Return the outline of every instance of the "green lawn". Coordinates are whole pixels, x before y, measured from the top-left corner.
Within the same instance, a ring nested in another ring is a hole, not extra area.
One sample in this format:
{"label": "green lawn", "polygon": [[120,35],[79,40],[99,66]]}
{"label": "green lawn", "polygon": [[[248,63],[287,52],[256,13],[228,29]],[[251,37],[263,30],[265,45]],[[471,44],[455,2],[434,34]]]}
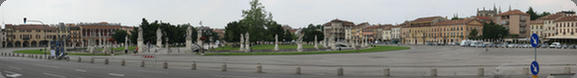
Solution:
{"label": "green lawn", "polygon": [[398,50],[402,50],[409,49],[409,47],[393,46],[377,46],[375,47],[366,49],[356,50],[351,50],[333,51],[321,51],[303,52],[251,52],[247,53],[241,52],[233,52],[215,53],[207,53],[204,55],[211,56],[222,56],[241,55],[299,55],[318,54],[323,54],[342,53],[357,53],[376,52],[389,51]]}
{"label": "green lawn", "polygon": [[[29,54],[44,54],[45,52],[42,51],[38,49],[35,49],[31,50],[20,50],[14,51],[14,53],[18,53]],[[67,54],[72,55],[87,56],[107,56],[107,54],[101,53],[92,54],[90,53],[69,53]],[[50,53],[48,52],[45,53],[48,54],[49,55]],[[116,55],[118,55],[117,53]]]}
{"label": "green lawn", "polygon": [[[257,45],[251,46],[251,49],[253,50],[257,50],[272,49],[270,50],[274,49],[274,44],[269,44],[265,45]],[[239,50],[239,47],[225,46],[223,47],[222,47],[211,49],[209,49],[213,51],[226,50]],[[296,49],[297,47],[297,45],[279,45],[279,49]],[[303,48],[314,48],[314,45],[303,45]],[[320,45],[319,46],[320,48]]]}

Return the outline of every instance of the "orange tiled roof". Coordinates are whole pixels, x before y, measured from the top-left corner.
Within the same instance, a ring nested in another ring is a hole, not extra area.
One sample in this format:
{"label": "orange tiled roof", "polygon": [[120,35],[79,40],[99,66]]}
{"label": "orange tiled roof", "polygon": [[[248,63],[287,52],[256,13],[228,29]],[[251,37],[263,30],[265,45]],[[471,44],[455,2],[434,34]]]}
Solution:
{"label": "orange tiled roof", "polygon": [[512,11],[508,11],[503,13],[498,14],[499,16],[510,15],[530,15],[519,10],[510,10]]}
{"label": "orange tiled roof", "polygon": [[430,22],[434,20],[440,18],[444,18],[440,16],[434,16],[432,17],[428,17],[418,18],[413,21],[410,22],[417,22],[415,23],[424,22]]}
{"label": "orange tiled roof", "polygon": [[475,19],[471,19],[469,18],[467,19],[453,20],[449,20],[440,22],[435,24],[436,26],[443,25],[463,25],[473,21],[479,21]]}
{"label": "orange tiled roof", "polygon": [[343,23],[343,26],[352,26],[356,25],[352,22],[341,20],[337,19],[333,19],[335,20],[331,20],[330,22],[324,24],[324,26],[329,26],[332,24],[330,23],[337,22]]}
{"label": "orange tiled roof", "polygon": [[545,16],[538,18],[540,20],[554,20],[564,16],[564,14],[562,13],[555,13],[557,14],[553,14]]}
{"label": "orange tiled roof", "polygon": [[556,20],[555,21],[555,22],[559,22],[570,21],[577,21],[577,16],[567,16],[565,17],[560,18]]}

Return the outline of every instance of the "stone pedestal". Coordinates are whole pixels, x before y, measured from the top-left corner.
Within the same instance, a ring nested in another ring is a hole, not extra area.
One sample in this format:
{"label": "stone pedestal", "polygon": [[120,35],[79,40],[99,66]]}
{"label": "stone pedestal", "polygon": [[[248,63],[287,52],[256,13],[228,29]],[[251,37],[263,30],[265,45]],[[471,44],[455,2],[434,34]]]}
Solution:
{"label": "stone pedestal", "polygon": [[319,49],[318,45],[317,36],[315,35],[313,43],[314,43],[314,47],[315,49]]}
{"label": "stone pedestal", "polygon": [[302,46],[304,34],[298,34],[298,37],[296,45],[297,43],[297,50],[298,52],[302,52],[303,51],[303,47]]}
{"label": "stone pedestal", "polygon": [[245,52],[250,52],[251,51],[250,44],[250,38],[249,33],[246,33],[245,36],[246,37],[245,42]]}
{"label": "stone pedestal", "polygon": [[143,37],[143,31],[142,27],[139,27],[139,31],[138,29],[139,33],[138,31],[137,45],[137,50],[139,54],[143,52],[144,48]]}
{"label": "stone pedestal", "polygon": [[239,42],[240,46],[240,51],[244,51],[245,50],[245,46],[244,43],[245,45],[244,41],[245,43],[244,36],[242,33],[240,36],[240,44]]}
{"label": "stone pedestal", "polygon": [[192,41],[192,26],[189,26],[187,30],[186,37],[185,45],[187,49],[191,49],[192,47],[193,42]]}
{"label": "stone pedestal", "polygon": [[275,44],[274,51],[279,51],[279,49],[278,42],[279,44],[278,39],[278,35],[275,35]]}
{"label": "stone pedestal", "polygon": [[156,38],[157,38],[156,41],[156,46],[159,48],[163,47],[162,46],[162,32],[160,28],[161,27],[157,28],[156,35],[157,35]]}

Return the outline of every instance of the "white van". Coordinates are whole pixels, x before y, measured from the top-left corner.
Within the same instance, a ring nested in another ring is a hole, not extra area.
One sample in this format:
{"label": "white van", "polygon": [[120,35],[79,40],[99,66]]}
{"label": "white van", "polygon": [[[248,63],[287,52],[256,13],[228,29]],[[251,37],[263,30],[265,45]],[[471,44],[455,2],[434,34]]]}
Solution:
{"label": "white van", "polygon": [[471,40],[463,40],[460,42],[460,46],[461,46],[465,47],[470,45],[471,44]]}

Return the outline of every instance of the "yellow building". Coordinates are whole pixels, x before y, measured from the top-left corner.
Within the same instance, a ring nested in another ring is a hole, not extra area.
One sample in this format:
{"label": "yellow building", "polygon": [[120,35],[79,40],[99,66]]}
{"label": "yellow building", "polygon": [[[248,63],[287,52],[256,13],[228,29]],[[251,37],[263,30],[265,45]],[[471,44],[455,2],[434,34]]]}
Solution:
{"label": "yellow building", "polygon": [[[465,40],[468,38],[470,31],[475,30],[477,30],[479,36],[482,32],[482,29],[483,25],[481,22],[476,19],[472,19],[450,20],[436,22],[432,22],[433,18],[430,18],[431,21],[425,21],[431,23],[427,24],[423,24],[412,26],[404,26],[401,30],[402,35],[403,33],[402,42],[405,44],[452,44],[462,41],[460,40]],[[438,18],[438,17],[434,19],[445,19],[443,18]]]}
{"label": "yellow building", "polygon": [[[6,47],[34,47],[47,46],[48,42],[52,40],[57,37],[58,33],[57,32],[57,27],[52,27],[47,25],[33,24],[24,24],[18,25],[6,24],[5,30],[6,36],[6,42],[5,40]],[[66,35],[66,33],[60,33],[60,35]]]}

